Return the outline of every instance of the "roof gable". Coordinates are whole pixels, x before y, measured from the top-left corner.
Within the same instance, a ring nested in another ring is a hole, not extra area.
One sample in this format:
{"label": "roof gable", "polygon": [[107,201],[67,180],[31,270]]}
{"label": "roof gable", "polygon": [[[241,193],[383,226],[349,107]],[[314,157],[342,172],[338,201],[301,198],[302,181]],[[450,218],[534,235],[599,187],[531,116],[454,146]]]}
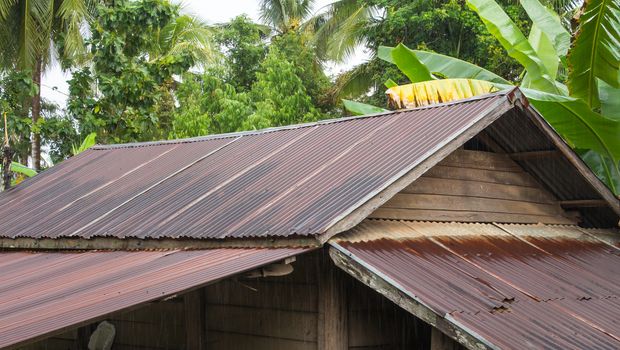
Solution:
{"label": "roof gable", "polygon": [[89,238],[100,237],[150,239],[180,238],[197,239],[281,238],[321,236],[322,241],[353,226],[443,158],[513,108],[516,90],[451,103],[357,118],[349,118],[267,130],[171,141],[121,145],[97,146],[50,169],[17,187],[0,195],[0,215],[8,219],[0,221],[0,238]]}

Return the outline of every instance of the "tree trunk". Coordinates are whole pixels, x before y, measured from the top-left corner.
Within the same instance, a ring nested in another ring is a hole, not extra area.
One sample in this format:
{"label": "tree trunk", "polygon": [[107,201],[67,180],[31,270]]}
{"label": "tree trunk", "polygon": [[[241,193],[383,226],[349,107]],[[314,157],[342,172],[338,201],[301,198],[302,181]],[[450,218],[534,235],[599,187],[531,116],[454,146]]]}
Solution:
{"label": "tree trunk", "polygon": [[[32,118],[33,128],[35,127],[40,117],[41,109],[41,89],[42,61],[39,57],[36,62],[33,72],[33,82],[37,87],[36,92],[32,99],[32,108],[31,113]],[[37,171],[40,171],[41,165],[41,152],[40,147],[41,141],[39,132],[32,132],[31,148],[31,152],[33,164],[33,168]]]}

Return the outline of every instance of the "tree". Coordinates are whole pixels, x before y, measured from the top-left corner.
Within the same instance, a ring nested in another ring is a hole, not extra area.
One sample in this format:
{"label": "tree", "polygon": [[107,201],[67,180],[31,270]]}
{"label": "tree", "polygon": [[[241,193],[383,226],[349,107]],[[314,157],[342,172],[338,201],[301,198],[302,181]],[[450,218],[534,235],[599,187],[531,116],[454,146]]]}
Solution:
{"label": "tree", "polygon": [[265,40],[269,32],[269,29],[254,23],[246,16],[238,16],[228,23],[221,25],[216,35],[216,41],[222,46],[225,58],[225,69],[224,78],[227,83],[233,85],[240,91],[249,91],[256,78],[256,74],[268,51],[267,44]]}
{"label": "tree", "polygon": [[[436,52],[465,60],[497,72],[511,81],[518,80],[521,69],[517,61],[505,54],[502,47],[486,29],[483,22],[473,13],[469,11],[464,1],[460,0],[419,1],[415,0],[349,0],[350,6],[361,10],[370,11],[371,15],[362,17],[358,26],[355,21],[343,21],[344,25],[331,35],[333,47],[351,48],[355,43],[361,43],[372,52],[376,52],[380,46],[395,46],[401,43],[409,47]],[[369,103],[379,104],[384,100],[383,91],[383,83],[389,78],[399,83],[407,81],[406,77],[374,56],[367,62],[340,76],[334,89],[334,96],[348,98],[364,96],[370,91],[374,92],[370,98],[365,98]],[[528,27],[529,23],[524,11],[512,1],[505,1],[507,12],[520,28]],[[356,13],[351,8],[350,13]]]}
{"label": "tree", "polygon": [[240,91],[226,81],[215,72],[209,71],[202,75],[196,75],[192,73],[185,74],[177,92],[180,107],[176,111],[170,138],[188,137],[219,133],[258,129],[317,120],[325,117],[313,103],[299,72],[299,68],[280,51],[277,46],[271,46],[268,54],[256,73],[256,80],[249,91]]}
{"label": "tree", "polygon": [[274,126],[279,126],[314,121],[320,119],[321,115],[314,105],[303,83],[302,78],[298,75],[296,65],[288,60],[286,56],[276,47],[272,47],[260,70],[257,74],[257,80],[253,86],[250,94],[255,102],[255,111],[243,124],[243,129],[257,129]]}
{"label": "tree", "polygon": [[[81,28],[90,18],[90,11],[94,8],[95,0],[76,0],[72,1],[64,0],[55,1],[41,0],[0,0],[0,43],[4,49],[0,52],[0,69],[7,70],[15,69],[32,74],[32,79],[37,88],[31,99],[30,111],[33,125],[38,125],[41,112],[41,99],[40,90],[42,73],[50,62],[53,52],[64,65],[78,58],[84,51],[83,40]],[[35,127],[33,131],[31,148],[33,164],[36,170],[41,167],[40,135]]]}
{"label": "tree", "polygon": [[100,143],[114,142],[143,141],[166,137],[172,124],[174,105],[173,89],[176,85],[173,77],[184,73],[197,64],[206,65],[212,57],[211,32],[204,24],[189,17],[178,15],[179,7],[166,0],[142,0],[138,1],[118,1],[109,7],[99,7],[97,18],[91,27],[92,37],[88,43],[93,59],[93,66],[74,72],[70,85],[69,112],[79,122],[80,134],[84,135],[96,132]]}
{"label": "tree", "polygon": [[[562,26],[559,16],[535,0],[523,0],[522,5],[534,23],[528,39],[493,0],[468,0],[468,4],[481,18],[489,30],[506,50],[508,54],[520,63],[524,70],[520,84],[523,92],[548,121],[582,157],[605,183],[618,195],[620,190],[617,186],[620,182],[620,111],[618,104],[620,93],[620,48],[616,44],[620,34],[620,23],[616,14],[620,12],[620,0],[592,1],[585,3],[570,45],[570,34]],[[455,58],[424,51],[411,50],[401,45],[395,48],[380,48],[379,56],[395,64],[415,83],[432,86],[442,83],[434,79],[438,77],[452,79],[476,79],[490,82],[498,88],[510,87],[502,77],[475,65]],[[407,94],[402,94],[402,85],[390,88],[400,97],[401,101],[426,99],[423,95],[416,94],[414,88]],[[561,71],[568,70],[567,80],[568,88],[559,80]]]}
{"label": "tree", "polygon": [[279,34],[287,33],[290,31],[297,31],[302,25],[305,20],[309,18],[313,10],[314,0],[260,0],[260,20],[264,23],[270,26]]}

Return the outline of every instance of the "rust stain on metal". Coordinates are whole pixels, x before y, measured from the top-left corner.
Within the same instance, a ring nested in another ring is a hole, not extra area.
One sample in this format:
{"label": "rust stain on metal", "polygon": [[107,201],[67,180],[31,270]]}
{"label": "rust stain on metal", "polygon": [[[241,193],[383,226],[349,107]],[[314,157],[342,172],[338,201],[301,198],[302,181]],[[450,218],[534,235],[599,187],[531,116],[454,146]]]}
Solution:
{"label": "rust stain on metal", "polygon": [[[620,346],[620,251],[609,244],[586,235],[577,235],[574,227],[553,227],[541,225],[523,225],[495,236],[484,226],[462,224],[464,235],[455,234],[458,224],[436,224],[433,232],[433,223],[400,222],[400,227],[368,219],[362,227],[335,242],[350,253],[352,258],[364,262],[402,286],[409,295],[414,295],[442,317],[453,319],[499,348],[513,349],[532,348],[583,348],[616,349]],[[399,231],[395,237],[390,237],[389,227],[398,227]],[[411,228],[409,238],[403,231],[404,223]],[[423,235],[414,229],[419,226],[430,235]],[[477,226],[481,228],[480,235],[472,234]],[[449,228],[447,235],[442,235],[442,228]]]}
{"label": "rust stain on metal", "polygon": [[223,249],[184,251],[95,252],[68,253],[24,252],[1,252],[0,260],[0,348],[22,344],[35,337],[40,338],[61,329],[100,317],[113,312],[170,296],[247,270],[302,253],[309,249],[300,248],[282,248],[278,249]]}
{"label": "rust stain on metal", "polygon": [[217,238],[309,236],[324,233],[335,220],[350,212],[362,203],[369,194],[377,193],[391,183],[395,177],[419,163],[431,152],[460,134],[494,107],[507,100],[503,92],[468,101],[366,117],[337,120],[271,130],[215,136],[178,141],[123,145],[97,146],[56,166],[0,195],[0,236],[10,238],[108,237],[125,238]]}

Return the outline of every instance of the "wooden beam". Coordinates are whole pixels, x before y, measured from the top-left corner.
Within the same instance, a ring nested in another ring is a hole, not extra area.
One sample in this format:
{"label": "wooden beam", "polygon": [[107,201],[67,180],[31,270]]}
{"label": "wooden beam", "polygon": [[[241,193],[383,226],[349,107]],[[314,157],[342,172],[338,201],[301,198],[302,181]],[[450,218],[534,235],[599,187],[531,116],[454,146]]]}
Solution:
{"label": "wooden beam", "polygon": [[[415,298],[406,293],[387,281],[381,276],[363,266],[337,249],[332,247],[329,251],[332,259],[337,266],[364,284],[373,289],[418,318],[436,328],[457,342],[470,349],[489,350],[498,348],[481,338],[477,338],[466,329],[462,327],[455,321],[435,312]],[[338,245],[333,242],[332,245]]]}
{"label": "wooden beam", "polygon": [[503,147],[502,147],[491,137],[487,131],[483,130],[476,137],[479,141],[483,143],[491,150],[496,153],[500,153],[501,154],[506,153]]}
{"label": "wooden beam", "polygon": [[38,239],[37,238],[0,238],[0,249],[42,249],[65,250],[135,250],[158,249],[205,249],[228,248],[269,248],[292,247],[320,247],[320,243],[314,237],[300,238],[234,239],[138,239],[130,238],[126,239],[102,237],[88,239],[82,238],[60,238],[52,239],[44,238]]}
{"label": "wooden beam", "polygon": [[518,161],[536,159],[542,159],[552,157],[556,157],[561,156],[560,152],[556,150],[543,150],[539,151],[532,151],[524,152],[510,153],[509,155],[513,160]]}
{"label": "wooden beam", "polygon": [[432,328],[431,335],[431,343],[430,350],[459,350],[463,348],[456,342],[436,328]]}
{"label": "wooden beam", "polygon": [[318,337],[318,350],[348,350],[348,313],[345,280],[340,270],[336,268],[329,259],[325,258],[321,260],[321,268],[319,268],[318,285],[318,300],[319,304],[318,309],[319,312],[317,333]]}
{"label": "wooden beam", "polygon": [[207,327],[206,318],[206,312],[205,289],[201,288],[187,293],[183,296],[185,321],[186,339],[186,349],[191,350],[206,350],[206,344]]}
{"label": "wooden beam", "polygon": [[588,199],[586,200],[565,200],[559,202],[562,207],[567,208],[578,208],[599,207],[604,207],[609,205],[609,203],[602,199]]}

